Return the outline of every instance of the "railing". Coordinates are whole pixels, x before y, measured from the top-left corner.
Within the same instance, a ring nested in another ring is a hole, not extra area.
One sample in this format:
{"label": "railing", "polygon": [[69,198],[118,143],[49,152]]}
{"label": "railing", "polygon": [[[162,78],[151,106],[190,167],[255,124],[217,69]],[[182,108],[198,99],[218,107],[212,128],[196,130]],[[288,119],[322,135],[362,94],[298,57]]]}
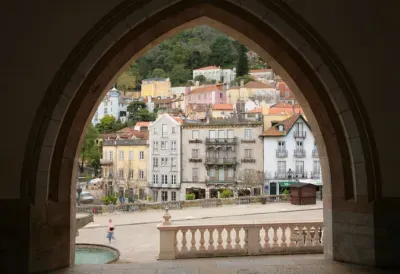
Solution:
{"label": "railing", "polygon": [[206,180],[206,184],[234,184],[235,182],[234,178],[233,178],[228,177],[224,178],[224,180],[219,180],[218,178],[212,179],[213,178],[209,179]]}
{"label": "railing", "polygon": [[303,149],[298,149],[294,150],[294,157],[298,158],[302,158],[306,157],[306,151]]}
{"label": "railing", "polygon": [[300,222],[252,222],[228,224],[206,224],[202,225],[188,224],[173,225],[169,220],[171,217],[167,210],[165,215],[163,224],[158,226],[160,233],[160,247],[158,259],[162,260],[188,258],[214,257],[231,256],[245,256],[260,255],[281,254],[323,253],[323,224],[322,220],[316,220]]}
{"label": "railing", "polygon": [[156,183],[150,182],[148,182],[148,187],[153,188],[167,188],[165,189],[172,188],[170,189],[180,188],[180,183],[171,184],[173,183],[162,184],[161,182]]}
{"label": "railing", "polygon": [[206,144],[236,144],[237,140],[237,138],[236,137],[230,138],[211,138],[207,137],[206,140]]}
{"label": "railing", "polygon": [[275,179],[285,179],[289,177],[287,173],[286,172],[282,172],[278,173],[280,172],[275,172],[274,180]]}
{"label": "railing", "polygon": [[295,172],[294,177],[294,178],[298,179],[297,178],[307,179],[308,177],[306,172]]}
{"label": "railing", "polygon": [[305,138],[306,136],[306,131],[295,131],[294,133],[294,137],[297,138]]}
{"label": "railing", "polygon": [[320,179],[321,177],[321,172],[312,172],[311,174],[311,178],[316,179]]}
{"label": "railing", "polygon": [[236,164],[236,157],[229,158],[223,157],[225,158],[206,158],[205,163],[206,164],[226,165],[231,165]]}
{"label": "railing", "polygon": [[113,159],[106,159],[102,158],[101,160],[100,158],[100,164],[103,165],[113,165]]}
{"label": "railing", "polygon": [[103,142],[103,146],[114,146],[116,145],[121,146],[138,145],[145,145],[147,144],[147,140],[137,139],[131,139],[127,140],[108,140]]}
{"label": "railing", "polygon": [[189,162],[202,162],[202,159],[198,158],[189,158]]}
{"label": "railing", "polygon": [[314,158],[318,158],[319,157],[318,152],[315,148],[312,152],[312,157]]}
{"label": "railing", "polygon": [[257,161],[253,158],[244,158],[240,160],[242,161],[240,162],[245,163],[254,163]]}
{"label": "railing", "polygon": [[202,143],[202,140],[198,139],[190,139],[189,141],[189,145],[191,143]]}
{"label": "railing", "polygon": [[255,143],[256,142],[255,138],[243,138],[245,139],[241,139],[241,143]]}
{"label": "railing", "polygon": [[284,149],[277,149],[276,152],[276,158],[287,158],[288,156],[288,150]]}

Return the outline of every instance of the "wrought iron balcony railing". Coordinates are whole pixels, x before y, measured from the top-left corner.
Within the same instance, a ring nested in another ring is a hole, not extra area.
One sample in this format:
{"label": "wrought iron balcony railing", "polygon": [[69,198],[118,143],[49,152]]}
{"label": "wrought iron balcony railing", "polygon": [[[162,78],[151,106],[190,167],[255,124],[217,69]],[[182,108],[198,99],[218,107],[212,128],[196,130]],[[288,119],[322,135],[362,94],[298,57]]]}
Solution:
{"label": "wrought iron balcony railing", "polygon": [[276,158],[287,158],[288,156],[288,150],[284,149],[277,149],[276,152]]}
{"label": "wrought iron balcony railing", "polygon": [[211,138],[207,137],[206,139],[206,143],[207,145],[224,144],[235,144],[237,143],[237,139],[236,137],[230,138]]}
{"label": "wrought iron balcony railing", "polygon": [[100,164],[103,165],[113,165],[113,159],[106,159],[102,158],[101,160],[100,158]]}
{"label": "wrought iron balcony railing", "polygon": [[200,143],[204,142],[200,139],[190,139],[189,141],[189,145],[191,143]]}
{"label": "wrought iron balcony railing", "polygon": [[240,162],[245,163],[254,163],[257,161],[253,158],[244,158],[240,160],[242,161]]}
{"label": "wrought iron balcony railing", "polygon": [[202,162],[202,159],[200,158],[189,158],[189,162],[194,162],[194,163],[198,162]]}
{"label": "wrought iron balcony railing", "polygon": [[294,137],[297,138],[306,138],[306,131],[295,131],[294,133]]}
{"label": "wrought iron balcony railing", "polygon": [[255,143],[256,141],[256,139],[254,138],[243,138],[242,140],[241,138],[241,143]]}
{"label": "wrought iron balcony railing", "polygon": [[306,156],[306,151],[303,149],[298,149],[294,150],[294,157],[297,158],[305,158]]}
{"label": "wrought iron balcony railing", "polygon": [[225,158],[206,158],[205,164],[225,165],[231,165],[236,164],[236,157],[229,158],[223,157]]}
{"label": "wrought iron balcony railing", "polygon": [[313,149],[312,153],[312,157],[314,158],[318,158],[319,157],[318,152],[316,149]]}
{"label": "wrought iron balcony railing", "polygon": [[311,178],[316,179],[320,179],[321,177],[321,172],[314,172],[314,170],[311,174]]}

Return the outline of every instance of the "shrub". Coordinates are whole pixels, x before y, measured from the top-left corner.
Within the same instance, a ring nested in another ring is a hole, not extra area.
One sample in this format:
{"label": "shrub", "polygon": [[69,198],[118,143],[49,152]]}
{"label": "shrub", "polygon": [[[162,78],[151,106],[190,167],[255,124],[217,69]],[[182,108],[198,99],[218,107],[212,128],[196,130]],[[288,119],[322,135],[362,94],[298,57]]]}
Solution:
{"label": "shrub", "polygon": [[194,200],[195,198],[195,194],[191,193],[187,194],[186,195],[186,200]]}
{"label": "shrub", "polygon": [[266,204],[267,200],[267,197],[261,197],[260,196],[259,201],[261,204]]}
{"label": "shrub", "polygon": [[103,196],[102,201],[103,201],[105,205],[113,204],[116,205],[118,199],[119,198],[113,195],[109,195],[104,197]]}
{"label": "shrub", "polygon": [[228,190],[224,190],[221,194],[220,197],[223,198],[228,198],[233,197],[233,192],[231,190],[227,189]]}
{"label": "shrub", "polygon": [[152,200],[152,196],[147,196],[147,199],[150,203]]}
{"label": "shrub", "polygon": [[291,192],[287,189],[286,188],[283,192],[284,195],[289,195],[290,193]]}

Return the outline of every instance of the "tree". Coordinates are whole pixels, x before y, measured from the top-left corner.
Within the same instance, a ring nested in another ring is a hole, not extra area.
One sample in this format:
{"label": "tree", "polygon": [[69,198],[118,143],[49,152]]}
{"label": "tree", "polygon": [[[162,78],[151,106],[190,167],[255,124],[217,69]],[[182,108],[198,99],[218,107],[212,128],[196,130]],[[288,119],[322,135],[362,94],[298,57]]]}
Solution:
{"label": "tree", "polygon": [[248,74],[249,72],[249,66],[248,59],[246,54],[247,52],[247,48],[243,45],[239,45],[238,48],[238,60],[236,66],[236,75],[239,76],[243,76]]}
{"label": "tree", "polygon": [[199,81],[200,84],[204,84],[206,81],[207,80],[205,76],[203,75],[197,75],[196,77],[195,75],[194,81]]}
{"label": "tree", "polygon": [[130,66],[130,68],[126,71],[117,79],[116,88],[119,90],[125,91],[137,89],[139,84],[142,79],[142,77],[140,74],[139,69],[137,63],[135,63]]}
{"label": "tree", "polygon": [[253,195],[254,188],[262,188],[264,183],[264,173],[261,171],[256,170],[252,169],[247,169],[243,170],[240,170],[237,175],[238,181],[238,188],[241,189],[251,189],[251,194]]}
{"label": "tree", "polygon": [[156,113],[152,113],[148,111],[146,103],[141,101],[133,101],[127,108],[128,113],[129,111],[128,121],[129,119],[129,124],[134,125],[139,121],[155,121],[156,117]]}
{"label": "tree", "polygon": [[236,77],[233,84],[238,85],[240,85],[241,80],[243,80],[244,84],[246,84],[251,81],[255,81],[255,78],[250,75],[243,75],[245,76],[240,76]]}
{"label": "tree", "polygon": [[100,120],[100,123],[96,124],[96,127],[98,131],[102,133],[106,133],[114,131],[116,121],[114,116],[106,115]]}
{"label": "tree", "polygon": [[96,138],[97,140],[99,134],[96,128],[91,124],[90,124],[85,135],[84,140],[81,151],[80,160],[80,172],[83,173],[83,169],[85,165],[95,168],[97,170],[100,166],[100,159],[101,153],[98,146],[97,147]]}
{"label": "tree", "polygon": [[175,86],[183,85],[188,82],[187,81],[191,79],[191,72],[187,69],[184,68],[184,65],[175,65],[172,70],[170,74],[170,80],[172,85]]}
{"label": "tree", "polygon": [[152,78],[167,78],[167,74],[166,73],[163,69],[157,68],[153,70],[149,77]]}
{"label": "tree", "polygon": [[230,39],[226,36],[220,36],[211,44],[210,48],[211,52],[209,56],[209,64],[210,64],[223,67],[232,66],[233,66],[234,61],[236,58],[235,49],[234,49],[232,40]]}

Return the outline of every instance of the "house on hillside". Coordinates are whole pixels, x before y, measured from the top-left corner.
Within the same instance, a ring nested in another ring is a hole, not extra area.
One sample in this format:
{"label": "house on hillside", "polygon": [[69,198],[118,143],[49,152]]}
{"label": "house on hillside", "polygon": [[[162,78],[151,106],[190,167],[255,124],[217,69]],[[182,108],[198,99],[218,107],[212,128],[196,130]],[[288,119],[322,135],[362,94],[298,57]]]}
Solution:
{"label": "house on hillside", "polygon": [[170,92],[171,87],[171,83],[169,78],[148,78],[142,80],[141,91],[141,97],[145,98],[149,96],[154,97],[170,97],[171,93]]}
{"label": "house on hillside", "polygon": [[233,105],[231,104],[214,104],[212,105],[211,106],[211,114],[212,118],[228,118],[232,116],[233,110]]}
{"label": "house on hillside", "polygon": [[207,80],[215,80],[217,84],[218,83],[220,82],[225,83],[231,83],[236,77],[236,68],[230,69],[222,69],[218,66],[208,66],[206,67],[198,68],[193,70],[193,80],[194,80],[196,76],[202,75],[206,77]]}
{"label": "house on hillside", "polygon": [[253,69],[249,71],[249,75],[251,75],[257,81],[264,82],[273,81],[274,79],[274,73],[272,69]]}
{"label": "house on hillside", "polygon": [[197,88],[188,92],[185,98],[185,109],[186,113],[190,115],[199,111],[203,112],[209,110],[209,106],[215,104],[226,104],[226,98],[225,85],[221,84],[216,85],[210,85]]}

